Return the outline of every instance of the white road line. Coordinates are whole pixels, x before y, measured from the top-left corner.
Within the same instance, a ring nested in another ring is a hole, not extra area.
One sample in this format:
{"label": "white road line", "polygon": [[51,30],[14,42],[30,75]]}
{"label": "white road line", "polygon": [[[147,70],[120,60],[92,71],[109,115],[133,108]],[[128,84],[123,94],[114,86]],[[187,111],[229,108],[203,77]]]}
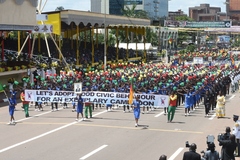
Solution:
{"label": "white road line", "polygon": [[[16,121],[16,122],[20,122],[26,120],[37,117],[43,115],[47,114],[52,112],[53,111],[49,111],[39,114],[26,118],[21,119]],[[62,110],[64,108],[59,108],[59,110]]]}
{"label": "white road line", "polygon": [[[17,143],[13,145],[0,150],[0,153],[4,152],[11,149],[24,144],[40,138],[55,132],[68,127],[73,125],[79,122],[73,122],[71,123],[70,123],[66,125],[60,127],[47,132],[37,136],[21,142]],[[94,115],[92,116],[94,116],[107,112],[105,111],[101,112],[100,112]]]}
{"label": "white road line", "polygon": [[94,150],[81,158],[78,160],[84,160],[96,153],[108,146],[109,145],[102,145],[102,146]]}
{"label": "white road line", "polygon": [[164,112],[162,112],[158,114],[153,117],[158,117],[164,114]]}
{"label": "white road line", "polygon": [[236,96],[234,95],[233,95],[228,99],[230,100]]}
{"label": "white road line", "polygon": [[216,113],[214,113],[209,119],[209,120],[213,120],[216,115]]}
{"label": "white road line", "polygon": [[177,157],[180,152],[181,154],[181,151],[185,148],[180,147],[182,148],[180,148],[167,160],[173,160]]}

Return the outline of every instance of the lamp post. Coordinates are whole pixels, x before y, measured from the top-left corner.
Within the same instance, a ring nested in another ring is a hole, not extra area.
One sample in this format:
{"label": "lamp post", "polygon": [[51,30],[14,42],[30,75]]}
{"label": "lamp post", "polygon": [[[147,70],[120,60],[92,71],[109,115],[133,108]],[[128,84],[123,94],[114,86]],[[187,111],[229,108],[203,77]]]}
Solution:
{"label": "lamp post", "polygon": [[226,21],[228,19],[228,15],[227,11],[228,13],[228,8],[229,2],[225,1],[227,2],[222,3],[226,5]]}
{"label": "lamp post", "polygon": [[106,50],[107,52],[106,48],[107,44],[106,46],[106,38],[107,40],[106,35],[106,0],[104,0],[104,71],[106,71],[107,59]]}

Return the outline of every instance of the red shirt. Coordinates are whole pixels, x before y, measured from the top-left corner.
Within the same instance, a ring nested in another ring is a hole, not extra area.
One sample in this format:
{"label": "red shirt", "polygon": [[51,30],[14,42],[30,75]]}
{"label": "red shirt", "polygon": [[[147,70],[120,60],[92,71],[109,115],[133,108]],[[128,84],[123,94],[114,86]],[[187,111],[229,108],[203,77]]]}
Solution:
{"label": "red shirt", "polygon": [[177,105],[177,95],[171,95],[170,98],[169,106],[176,107]]}

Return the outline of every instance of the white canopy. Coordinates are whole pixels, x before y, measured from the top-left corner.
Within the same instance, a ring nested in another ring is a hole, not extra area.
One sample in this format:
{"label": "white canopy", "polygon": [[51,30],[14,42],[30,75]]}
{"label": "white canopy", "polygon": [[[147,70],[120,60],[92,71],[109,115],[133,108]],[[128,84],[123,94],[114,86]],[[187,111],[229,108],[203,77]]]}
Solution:
{"label": "white canopy", "polygon": [[[136,50],[140,50],[144,50],[144,43],[137,43],[137,49],[136,48],[136,43],[128,43],[128,49]],[[145,43],[145,49],[148,50],[154,49],[153,48],[152,46],[151,43]],[[127,43],[119,43],[119,48],[122,48],[127,49]],[[114,46],[117,47],[117,44]]]}

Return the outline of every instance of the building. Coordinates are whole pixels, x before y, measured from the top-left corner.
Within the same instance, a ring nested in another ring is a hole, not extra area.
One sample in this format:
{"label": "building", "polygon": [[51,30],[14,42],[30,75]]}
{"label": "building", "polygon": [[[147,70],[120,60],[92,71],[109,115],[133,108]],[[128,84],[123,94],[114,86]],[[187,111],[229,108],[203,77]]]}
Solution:
{"label": "building", "polygon": [[[108,14],[118,15],[122,15],[122,8],[123,10],[124,6],[129,6],[131,9],[131,5],[136,4],[136,10],[143,10],[147,12],[151,20],[152,19],[159,19],[163,17],[168,17],[168,0],[106,0],[106,12]],[[91,0],[91,12],[104,13],[105,13],[105,1],[104,3],[105,0]]]}
{"label": "building", "polygon": [[240,21],[239,23],[240,19],[240,0],[226,0],[225,5],[226,3],[226,8],[227,14],[232,21],[233,21],[233,25],[240,25]]}
{"label": "building", "polygon": [[208,4],[200,4],[200,6],[190,7],[189,10],[189,17],[195,20],[196,21],[216,21],[220,20],[220,16],[218,16],[218,13],[221,13],[221,8],[219,7],[210,7],[210,5]]}
{"label": "building", "polygon": [[187,14],[186,14],[180,9],[177,11],[169,11],[168,14],[168,20],[172,20],[175,21],[176,19],[174,18],[181,16],[187,16]]}
{"label": "building", "polygon": [[123,11],[124,8],[124,0],[109,0],[109,14],[114,15],[123,15],[122,9]]}
{"label": "building", "polygon": [[91,0],[91,12],[100,13],[104,14],[103,13],[109,14],[109,0]]}

